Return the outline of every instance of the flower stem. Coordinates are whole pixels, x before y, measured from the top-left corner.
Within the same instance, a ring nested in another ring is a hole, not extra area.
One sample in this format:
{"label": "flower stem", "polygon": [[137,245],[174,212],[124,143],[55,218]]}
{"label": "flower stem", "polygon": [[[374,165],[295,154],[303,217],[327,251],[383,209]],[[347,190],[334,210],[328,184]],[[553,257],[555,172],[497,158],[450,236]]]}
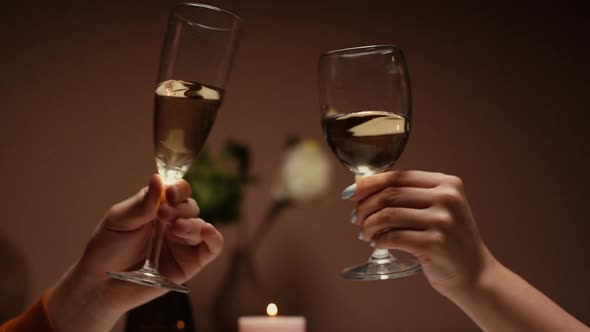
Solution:
{"label": "flower stem", "polygon": [[258,226],[253,236],[250,240],[246,245],[246,248],[248,248],[253,252],[258,246],[268,232],[274,224],[277,218],[283,210],[287,207],[291,205],[291,202],[287,200],[274,200],[273,203],[268,210],[262,222]]}

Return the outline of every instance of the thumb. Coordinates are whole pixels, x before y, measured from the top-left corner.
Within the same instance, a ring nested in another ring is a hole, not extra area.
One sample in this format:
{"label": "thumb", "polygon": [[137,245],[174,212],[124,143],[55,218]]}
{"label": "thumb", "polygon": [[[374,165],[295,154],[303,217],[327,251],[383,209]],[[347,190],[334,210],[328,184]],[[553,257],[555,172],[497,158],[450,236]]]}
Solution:
{"label": "thumb", "polygon": [[105,219],[104,226],[106,229],[114,231],[134,231],[156,218],[160,197],[163,195],[164,185],[159,175],[153,175],[150,180],[148,187],[145,187],[133,196],[121,202],[114,205],[109,211]]}

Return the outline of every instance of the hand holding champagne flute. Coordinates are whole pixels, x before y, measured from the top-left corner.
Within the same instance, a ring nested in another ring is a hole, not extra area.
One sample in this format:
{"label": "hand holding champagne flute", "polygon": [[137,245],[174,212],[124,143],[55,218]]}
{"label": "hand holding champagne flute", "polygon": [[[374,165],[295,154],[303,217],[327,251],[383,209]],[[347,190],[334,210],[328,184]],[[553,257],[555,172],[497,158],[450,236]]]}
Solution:
{"label": "hand holding champagne flute", "polygon": [[[228,11],[208,5],[195,3],[181,3],[171,11],[161,56],[159,72],[155,93],[154,122],[154,141],[157,170],[167,185],[181,179],[188,170],[193,159],[202,148],[209,134],[224,96],[224,88],[229,75],[241,25],[241,19]],[[166,225],[154,219],[152,240],[144,265],[140,270],[129,272],[108,272],[111,277],[148,286],[159,287],[182,292],[188,292],[187,288],[172,282],[158,272],[158,260]]]}

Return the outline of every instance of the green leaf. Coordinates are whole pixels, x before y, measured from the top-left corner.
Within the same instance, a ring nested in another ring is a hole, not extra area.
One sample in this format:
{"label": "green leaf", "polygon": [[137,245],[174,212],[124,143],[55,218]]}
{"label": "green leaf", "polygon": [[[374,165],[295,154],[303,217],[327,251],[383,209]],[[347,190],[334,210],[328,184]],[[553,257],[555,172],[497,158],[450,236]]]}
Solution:
{"label": "green leaf", "polygon": [[244,182],[246,182],[250,175],[250,169],[251,159],[250,152],[249,148],[245,145],[233,140],[228,140],[225,145],[223,152],[223,159],[233,159],[237,161],[238,165],[238,177]]}
{"label": "green leaf", "polygon": [[[213,160],[207,149],[203,149],[194,161],[185,178],[191,186],[193,198],[198,202],[201,210],[200,217],[209,222],[215,224],[237,222],[240,217],[240,208],[243,197],[244,189],[247,184],[252,182],[253,176],[249,174],[250,170],[250,150],[247,145],[231,140],[224,145],[221,162]],[[227,167],[229,161],[237,162],[237,170]]]}

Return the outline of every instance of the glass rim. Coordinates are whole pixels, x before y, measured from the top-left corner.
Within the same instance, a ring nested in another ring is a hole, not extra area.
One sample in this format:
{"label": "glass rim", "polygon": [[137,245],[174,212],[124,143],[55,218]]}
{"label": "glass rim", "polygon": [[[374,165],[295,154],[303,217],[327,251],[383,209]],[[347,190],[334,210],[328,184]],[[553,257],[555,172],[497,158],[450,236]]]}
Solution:
{"label": "glass rim", "polygon": [[211,5],[202,3],[190,2],[182,2],[175,5],[172,10],[172,14],[177,17],[182,19],[191,25],[202,27],[208,29],[219,31],[232,31],[237,29],[233,27],[228,28],[224,28],[214,27],[202,24],[193,19],[188,18],[184,15],[182,15],[181,8],[194,7],[211,10],[231,16],[234,20],[234,21],[238,23],[238,27],[243,23],[243,19],[237,15],[230,11],[226,10],[222,8]]}
{"label": "glass rim", "polygon": [[399,46],[392,44],[377,44],[373,45],[358,46],[332,50],[322,53],[319,57],[329,57],[333,56],[338,57],[349,57],[365,55],[384,54],[389,54],[382,52],[388,50],[393,52],[402,50]]}

